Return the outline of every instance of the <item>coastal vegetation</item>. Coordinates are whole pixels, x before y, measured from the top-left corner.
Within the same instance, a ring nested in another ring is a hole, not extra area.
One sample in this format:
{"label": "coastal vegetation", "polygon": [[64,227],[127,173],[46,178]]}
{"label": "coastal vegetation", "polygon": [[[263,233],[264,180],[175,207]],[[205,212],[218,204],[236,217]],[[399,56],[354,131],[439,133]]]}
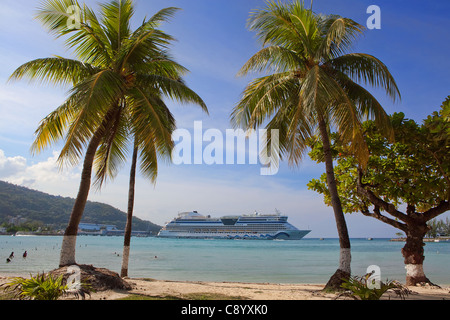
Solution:
{"label": "coastal vegetation", "polygon": [[368,275],[360,277],[358,276],[353,276],[345,280],[341,287],[348,290],[338,295],[338,298],[342,296],[349,296],[355,299],[366,300],[380,300],[382,296],[389,292],[393,293],[397,296],[404,300],[404,299],[412,292],[399,282],[395,280],[387,280],[384,282],[380,282],[378,286],[370,285]]}
{"label": "coastal vegetation", "polygon": [[[174,14],[175,8],[164,9],[147,19],[133,32],[130,26],[134,11],[133,1],[128,0],[112,1],[100,5],[100,18],[86,5],[80,6],[76,0],[56,0],[42,2],[35,17],[57,38],[64,37],[67,49],[72,50],[77,59],[58,57],[33,60],[19,67],[11,76],[10,80],[28,79],[72,86],[66,101],[40,123],[32,149],[35,154],[61,140],[65,141],[57,162],[62,166],[78,164],[84,154],[84,158],[79,189],[64,236],[59,265],[63,266],[76,264],[75,251],[78,226],[83,215],[91,184],[92,170],[96,175],[95,184],[100,188],[107,178],[114,178],[125,160],[131,137],[132,145],[138,149],[142,173],[154,180],[157,157],[167,158],[173,147],[171,136],[176,122],[161,97],[167,97],[179,102],[198,104],[206,111],[206,106],[200,97],[185,84],[180,76],[188,71],[173,60],[167,49],[174,38],[159,29],[159,24]],[[80,9],[74,24],[66,10],[74,7]]]}
{"label": "coastal vegetation", "polygon": [[13,278],[7,283],[1,286],[5,293],[11,295],[15,298],[21,300],[56,300],[65,295],[72,295],[78,298],[80,296],[84,301],[86,294],[90,295],[89,285],[82,283],[79,288],[75,289],[69,283],[65,283],[63,275],[57,277],[50,274],[39,273],[35,276],[30,276],[29,278],[17,277]]}
{"label": "coastal vegetation", "polygon": [[[75,200],[72,198],[50,195],[46,193],[19,186],[2,181],[0,181],[0,226],[5,227],[7,232],[12,233],[19,231],[38,231],[52,233],[65,229]],[[127,219],[126,213],[109,205],[97,202],[87,201],[82,221],[85,223],[115,225],[120,230],[124,230]],[[133,221],[133,230],[149,231],[156,234],[162,227],[134,216]]]}
{"label": "coastal vegetation", "polygon": [[[267,148],[271,152],[279,152],[286,157],[290,165],[298,166],[308,150],[310,138],[317,135],[322,144],[323,158],[326,168],[326,182],[330,196],[330,203],[333,209],[340,242],[340,261],[338,269],[328,282],[327,287],[339,289],[343,279],[350,278],[351,251],[350,240],[334,173],[332,150],[330,144],[330,131],[335,130],[343,141],[347,142],[353,154],[365,168],[368,161],[368,151],[364,138],[361,123],[364,119],[372,118],[385,137],[392,138],[392,131],[389,118],[376,98],[362,86],[366,85],[381,89],[394,101],[401,97],[398,88],[388,68],[377,58],[369,54],[352,52],[352,47],[359,36],[363,34],[365,28],[353,20],[335,15],[327,16],[315,13],[310,9],[305,8],[303,1],[296,0],[286,3],[267,1],[266,8],[253,11],[248,21],[248,28],[255,33],[264,47],[249,59],[241,69],[240,75],[246,75],[252,72],[269,74],[252,80],[244,90],[241,100],[231,113],[232,125],[246,129],[253,129],[263,125],[270,133],[272,129],[279,130],[279,141],[278,150]],[[268,133],[267,146],[271,146],[271,138]]]}
{"label": "coastal vegetation", "polygon": [[434,219],[430,221],[427,223],[429,230],[426,235],[426,237],[432,238],[441,237],[450,237],[450,220],[448,217],[444,220],[440,220]]}
{"label": "coastal vegetation", "polygon": [[[450,209],[450,137],[449,132],[450,122],[445,116],[450,108],[449,98],[442,105],[439,112],[435,111],[422,122],[421,126],[411,119],[407,119],[403,113],[396,113],[391,116],[395,139],[392,143],[383,136],[375,122],[369,121],[363,123],[365,141],[371,154],[365,169],[361,166],[348,144],[340,139],[338,135],[333,135],[332,151],[336,164],[337,188],[341,198],[344,212],[349,213],[359,212],[366,216],[371,217],[397,228],[406,234],[406,244],[402,250],[406,271],[406,284],[430,283],[423,270],[424,256],[424,237],[432,230],[434,235],[448,233],[448,219],[447,224],[433,220]],[[323,194],[325,203],[331,205],[330,195],[326,183],[326,175],[324,174],[318,179],[314,179],[308,184],[309,188]],[[311,158],[319,162],[323,162],[323,149],[318,138],[312,145]]]}

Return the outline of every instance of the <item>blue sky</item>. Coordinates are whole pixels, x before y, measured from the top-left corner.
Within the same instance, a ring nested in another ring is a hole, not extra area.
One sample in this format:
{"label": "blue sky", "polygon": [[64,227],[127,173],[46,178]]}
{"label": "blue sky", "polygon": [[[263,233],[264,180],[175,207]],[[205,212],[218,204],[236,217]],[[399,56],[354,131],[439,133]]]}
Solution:
{"label": "blue sky", "polygon": [[[306,158],[299,168],[290,168],[282,162],[279,172],[273,176],[260,176],[260,165],[161,165],[158,180],[155,186],[139,177],[137,183],[135,215],[162,225],[181,211],[195,210],[214,216],[254,212],[272,213],[276,208],[290,217],[290,222],[300,228],[312,228],[311,237],[337,237],[332,209],[324,205],[321,196],[307,189],[306,185],[310,179],[320,176],[324,169],[322,164],[316,164]],[[0,17],[0,179],[23,185],[56,195],[75,197],[78,188],[80,168],[76,167],[59,172],[54,162],[60,148],[59,144],[39,155],[32,156],[29,151],[39,121],[63,102],[67,88],[36,84],[30,84],[26,81],[7,83],[8,76],[19,66],[28,60],[55,55],[70,57],[72,53],[65,51],[62,40],[55,40],[32,17],[39,0],[2,0]],[[191,129],[196,121],[202,121],[203,129],[216,128],[223,131],[230,127],[229,115],[251,77],[239,78],[235,76],[242,65],[261,48],[253,33],[247,30],[246,23],[250,10],[264,6],[264,0],[136,0],[137,10],[133,21],[137,24],[160,9],[169,6],[182,8],[170,23],[161,27],[178,40],[173,46],[172,53],[179,62],[191,71],[185,80],[207,103],[211,116],[204,115],[198,107],[168,103],[176,118],[178,127]],[[369,16],[366,12],[368,6],[374,4],[381,8],[381,30],[367,30],[353,51],[373,54],[386,64],[395,78],[402,94],[402,101],[393,104],[380,92],[372,90],[388,113],[404,112],[406,116],[420,122],[433,111],[437,110],[450,91],[449,61],[450,43],[449,22],[450,2],[446,0],[425,1],[377,0],[314,0],[314,11],[328,14],[338,14],[352,19],[364,25]],[[90,200],[105,202],[122,210],[126,210],[129,165],[127,162],[117,178],[100,191],[91,190]],[[378,221],[356,214],[346,215],[351,237],[392,237],[397,230]],[[86,0],[87,4],[95,7],[98,1]]]}

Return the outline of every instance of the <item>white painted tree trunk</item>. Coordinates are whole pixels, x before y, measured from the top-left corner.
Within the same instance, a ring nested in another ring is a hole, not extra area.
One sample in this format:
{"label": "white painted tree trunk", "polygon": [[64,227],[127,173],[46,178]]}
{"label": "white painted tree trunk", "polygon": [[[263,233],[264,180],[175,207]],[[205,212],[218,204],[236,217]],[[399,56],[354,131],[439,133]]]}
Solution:
{"label": "white painted tree trunk", "polygon": [[123,250],[122,265],[122,270],[121,272],[122,276],[128,276],[128,268],[129,260],[130,246],[124,246]]}
{"label": "white painted tree trunk", "polygon": [[69,235],[64,235],[60,254],[60,266],[72,265],[76,264],[75,258],[75,254],[76,242],[77,236]]}
{"label": "white painted tree trunk", "polygon": [[424,264],[407,264],[405,265],[406,273],[406,279],[407,285],[417,285],[417,283],[428,282],[429,282],[424,272],[423,265]]}
{"label": "white painted tree trunk", "polygon": [[341,248],[340,251],[340,255],[339,268],[340,270],[349,273],[347,274],[351,274],[351,249],[347,248]]}

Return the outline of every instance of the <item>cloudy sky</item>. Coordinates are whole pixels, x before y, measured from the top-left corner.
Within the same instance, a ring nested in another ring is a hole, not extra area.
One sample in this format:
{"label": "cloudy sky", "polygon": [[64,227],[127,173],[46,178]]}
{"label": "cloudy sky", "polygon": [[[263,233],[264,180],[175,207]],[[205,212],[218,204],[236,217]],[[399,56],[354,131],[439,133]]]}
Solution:
{"label": "cloudy sky", "polygon": [[[260,175],[260,165],[249,164],[248,158],[245,164],[199,164],[171,165],[161,164],[157,182],[154,186],[140,176],[137,181],[135,215],[162,225],[180,212],[194,210],[214,216],[258,212],[273,213],[275,208],[288,215],[291,223],[300,228],[311,228],[310,237],[337,237],[332,209],[324,205],[321,196],[307,189],[306,185],[310,179],[319,177],[324,170],[323,166],[307,159],[297,168],[291,168],[282,162],[277,175],[265,176]],[[56,145],[37,156],[29,152],[39,121],[63,102],[68,89],[24,81],[7,83],[8,76],[18,67],[29,60],[57,55],[73,58],[71,52],[65,51],[62,40],[55,40],[32,17],[40,1],[30,0],[2,0],[0,17],[0,179],[56,195],[76,197],[81,171],[79,167],[59,170],[55,163],[61,145]],[[176,118],[178,128],[192,131],[195,121],[202,121],[202,131],[216,129],[224,133],[230,127],[229,116],[249,78],[236,77],[238,70],[261,46],[246,28],[246,21],[250,11],[265,4],[260,0],[136,0],[137,10],[133,22],[137,24],[163,7],[174,6],[184,9],[162,28],[178,40],[173,47],[173,54],[179,62],[191,71],[185,80],[207,103],[211,116],[204,115],[196,106],[182,106],[168,102]],[[449,19],[450,2],[446,0],[425,1],[377,0],[315,0],[314,10],[327,14],[333,13],[351,18],[364,25],[370,15],[365,11],[373,3],[381,8],[381,29],[367,31],[355,46],[355,51],[373,54],[387,65],[398,83],[403,101],[393,104],[378,91],[372,91],[388,113],[404,112],[406,116],[420,122],[439,107],[449,93],[450,47]],[[126,211],[129,163],[125,163],[120,174],[101,190],[91,189],[90,200],[107,203]],[[392,237],[398,230],[358,214],[346,215],[351,237]],[[98,1],[86,0],[87,4],[95,7]]]}

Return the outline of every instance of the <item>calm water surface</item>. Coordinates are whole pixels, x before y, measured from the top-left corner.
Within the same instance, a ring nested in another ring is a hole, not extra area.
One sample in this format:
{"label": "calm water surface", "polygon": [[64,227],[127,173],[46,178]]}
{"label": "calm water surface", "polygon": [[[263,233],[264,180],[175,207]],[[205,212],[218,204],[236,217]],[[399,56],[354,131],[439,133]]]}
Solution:
{"label": "calm water surface", "polygon": [[[132,238],[129,269],[129,277],[145,277],[163,280],[214,281],[289,283],[325,283],[337,268],[339,257],[339,243],[337,239],[305,239],[298,241],[207,240],[185,239]],[[0,236],[0,274],[5,275],[24,274],[44,272],[57,268],[58,264],[62,237],[24,236]],[[405,272],[401,250],[405,243],[400,242],[391,242],[387,239],[375,239],[371,241],[364,239],[352,239],[352,274],[357,275],[365,274],[368,265],[378,265],[381,269],[382,279],[396,279],[404,282]],[[123,241],[123,237],[107,237],[79,236],[77,242],[77,262],[81,264],[89,264],[120,272]],[[444,285],[450,285],[450,242],[426,243],[424,268],[428,277],[432,282]],[[6,263],[6,259],[13,250],[15,257],[10,263]],[[27,258],[23,260],[22,255],[26,249],[28,254]]]}

